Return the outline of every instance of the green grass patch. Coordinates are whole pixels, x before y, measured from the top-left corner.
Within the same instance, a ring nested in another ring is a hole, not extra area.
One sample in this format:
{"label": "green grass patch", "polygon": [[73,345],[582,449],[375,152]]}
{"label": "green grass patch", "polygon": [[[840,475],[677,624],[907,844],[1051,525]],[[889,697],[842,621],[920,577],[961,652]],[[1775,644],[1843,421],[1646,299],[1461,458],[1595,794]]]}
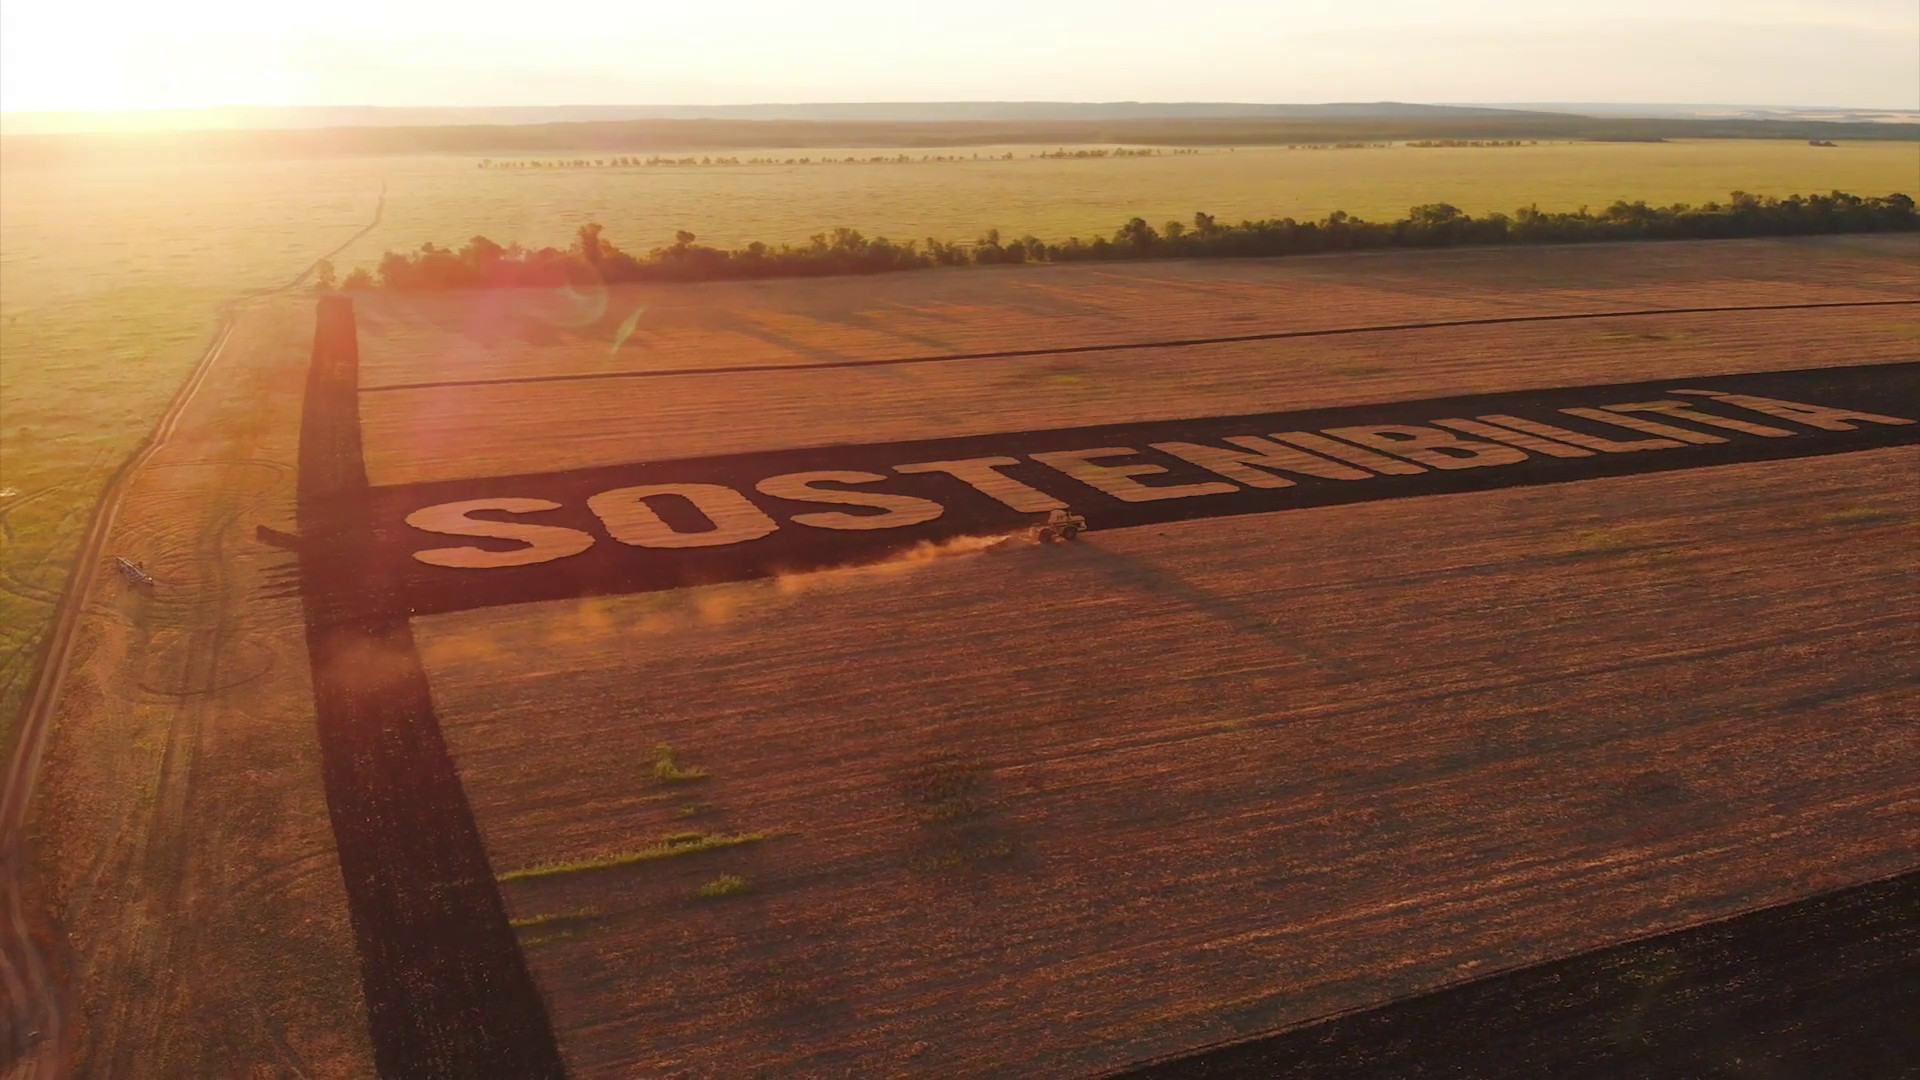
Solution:
{"label": "green grass patch", "polygon": [[605,853],[574,860],[555,861],[512,870],[497,875],[497,880],[503,883],[615,868],[639,863],[756,843],[771,838],[772,834],[761,832],[728,834],[716,833],[683,832],[671,834],[646,847],[626,851]]}
{"label": "green grass patch", "polygon": [[751,885],[745,878],[730,874],[724,874],[699,886],[695,894],[697,898],[712,899],[741,894],[750,891]]}
{"label": "green grass patch", "polygon": [[677,760],[674,749],[669,744],[661,743],[655,747],[654,777],[664,783],[677,783],[697,781],[706,779],[709,773],[703,768],[682,766]]}
{"label": "green grass patch", "polygon": [[510,919],[509,926],[515,929],[522,929],[558,923],[577,921],[596,917],[601,913],[596,909],[581,909],[573,911],[538,914],[522,918]]}
{"label": "green grass patch", "polygon": [[1822,515],[1821,521],[1831,524],[1863,524],[1891,520],[1899,516],[1897,512],[1885,508],[1865,506],[1857,506]]}
{"label": "green grass patch", "polygon": [[1637,546],[1632,538],[1623,533],[1611,530],[1596,530],[1579,535],[1566,553],[1569,557],[1602,557],[1619,554],[1632,550]]}

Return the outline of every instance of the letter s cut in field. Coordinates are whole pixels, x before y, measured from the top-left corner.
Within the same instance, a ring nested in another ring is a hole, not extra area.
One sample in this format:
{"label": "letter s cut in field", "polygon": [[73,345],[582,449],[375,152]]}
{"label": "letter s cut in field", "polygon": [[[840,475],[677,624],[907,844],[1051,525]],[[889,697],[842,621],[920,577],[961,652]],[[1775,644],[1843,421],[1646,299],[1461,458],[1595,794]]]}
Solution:
{"label": "letter s cut in field", "polygon": [[534,565],[582,553],[594,544],[594,537],[577,529],[530,522],[472,518],[473,513],[484,511],[524,514],[560,509],[560,504],[542,499],[514,498],[484,498],[428,506],[406,516],[406,524],[420,531],[447,535],[514,541],[522,546],[502,550],[470,546],[434,548],[413,552],[413,557],[420,562],[441,567],[480,569]]}

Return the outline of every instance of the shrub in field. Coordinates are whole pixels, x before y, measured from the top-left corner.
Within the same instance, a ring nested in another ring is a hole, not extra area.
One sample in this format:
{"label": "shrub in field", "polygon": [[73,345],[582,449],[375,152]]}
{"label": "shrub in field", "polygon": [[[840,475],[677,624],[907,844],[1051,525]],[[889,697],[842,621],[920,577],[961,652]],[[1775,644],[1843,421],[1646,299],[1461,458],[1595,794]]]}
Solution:
{"label": "shrub in field", "polygon": [[745,878],[730,874],[723,874],[718,877],[699,886],[695,893],[697,897],[705,899],[717,898],[741,893],[750,890],[750,884]]}
{"label": "shrub in field", "polygon": [[[1914,199],[1904,193],[1869,198],[1842,193],[1774,198],[1735,191],[1726,203],[1656,205],[1620,200],[1600,211],[1544,212],[1535,207],[1474,217],[1445,202],[1416,206],[1397,222],[1368,222],[1338,210],[1315,222],[1284,218],[1220,225],[1211,214],[1195,213],[1191,227],[1174,221],[1158,229],[1136,216],[1107,237],[1048,244],[1029,234],[1008,242],[991,229],[970,246],[938,240],[896,242],[843,227],[815,235],[803,246],[754,243],[730,250],[700,244],[693,232],[679,231],[673,244],[637,256],[606,240],[600,224],[583,225],[569,249],[529,249],[476,236],[456,250],[425,243],[414,253],[386,252],[377,266],[377,286],[395,290],[551,286],[587,282],[691,281],[870,274],[946,266],[1164,258],[1265,257],[1365,249],[1665,239],[1703,239],[1920,230]],[[375,287],[376,275],[356,268],[340,285],[348,290]]]}
{"label": "shrub in field", "polygon": [[705,779],[708,774],[705,769],[696,767],[683,767],[677,761],[674,750],[670,745],[663,743],[655,747],[654,775],[657,780],[669,783],[693,781]]}
{"label": "shrub in field", "polygon": [[497,874],[498,881],[506,882],[612,869],[640,863],[692,855],[708,851],[761,842],[771,837],[767,832],[730,834],[710,833],[673,833],[642,848],[591,855],[583,858],[542,863]]}

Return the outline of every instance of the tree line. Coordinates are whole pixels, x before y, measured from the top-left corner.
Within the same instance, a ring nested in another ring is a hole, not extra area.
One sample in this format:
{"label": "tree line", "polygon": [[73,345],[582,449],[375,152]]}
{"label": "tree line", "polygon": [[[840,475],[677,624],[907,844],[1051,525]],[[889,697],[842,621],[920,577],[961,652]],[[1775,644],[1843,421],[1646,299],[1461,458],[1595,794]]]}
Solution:
{"label": "tree line", "polygon": [[[479,160],[477,168],[485,170],[535,170],[652,167],[700,167],[748,165],[895,164],[958,163],[970,161],[1013,161],[1016,156],[1013,151],[983,156],[977,151],[969,155],[892,153],[883,155],[811,156],[788,157],[723,155],[645,156],[616,155],[608,158],[533,159]],[[1086,159],[1197,155],[1202,151],[1192,148],[1119,148],[1059,150],[1025,154],[1029,159]]]}
{"label": "tree line", "polygon": [[1267,257],[1350,250],[1665,239],[1705,239],[1920,230],[1914,199],[1904,193],[1869,198],[1843,193],[1773,198],[1735,191],[1726,202],[1658,206],[1621,200],[1599,211],[1550,212],[1533,207],[1475,217],[1445,202],[1416,206],[1395,222],[1370,222],[1338,210],[1315,222],[1284,218],[1223,224],[1204,212],[1156,227],[1136,216],[1109,235],[1049,243],[1029,234],[1010,239],[991,229],[970,244],[933,239],[899,242],[841,227],[798,245],[753,243],[731,249],[699,244],[694,233],[680,230],[673,243],[638,255],[616,247],[598,223],[582,226],[569,248],[505,246],[478,235],[457,250],[424,243],[416,252],[387,252],[373,269],[357,268],[338,284],[329,265],[318,276],[320,288],[417,290],[549,286],[591,278],[606,282],[679,282],[868,274],[951,266],[1171,258]]}
{"label": "tree line", "polygon": [[1406,146],[1416,148],[1469,148],[1537,146],[1537,140],[1521,140],[1517,139],[1499,140],[1469,139],[1431,139],[1406,142]]}

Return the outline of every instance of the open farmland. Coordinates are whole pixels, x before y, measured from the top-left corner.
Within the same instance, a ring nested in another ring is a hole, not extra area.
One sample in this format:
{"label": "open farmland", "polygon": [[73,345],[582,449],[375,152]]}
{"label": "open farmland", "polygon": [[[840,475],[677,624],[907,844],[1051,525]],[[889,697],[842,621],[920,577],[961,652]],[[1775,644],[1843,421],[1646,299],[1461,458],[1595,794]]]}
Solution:
{"label": "open farmland", "polygon": [[[989,228],[1046,237],[1103,234],[1137,213],[1156,223],[1206,210],[1227,221],[1284,214],[1309,219],[1339,208],[1372,219],[1396,216],[1415,204],[1446,200],[1475,213],[1533,204],[1556,210],[1637,198],[1656,203],[1724,199],[1733,188],[1778,196],[1800,191],[1913,192],[1920,188],[1913,143],[1864,142],[1823,149],[1785,141],[1697,140],[1655,144],[1563,143],[1492,149],[1290,150],[1270,147],[1210,148],[1195,156],[1040,161],[1037,146],[969,146],[984,159],[1012,152],[1016,160],[935,164],[480,171],[473,157],[416,155],[331,159],[212,162],[144,156],[58,168],[9,164],[0,191],[0,483],[21,493],[1,507],[0,724],[10,723],[91,505],[106,479],[130,453],[210,337],[215,304],[287,279],[367,222],[385,185],[385,210],[377,228],[339,257],[342,265],[374,263],[384,250],[459,243],[478,232],[502,241],[564,245],[579,225],[597,219],[622,243],[640,250],[685,227],[711,243],[790,242],[842,225],[901,238],[971,239]],[[799,151],[739,150],[738,155],[871,156],[883,148],[809,148]]]}
{"label": "open farmland", "polygon": [[[1105,266],[573,293],[362,297],[348,322],[286,297],[249,312],[170,442],[135,477],[108,549],[145,559],[159,581],[150,594],[94,578],[33,824],[43,942],[73,985],[56,1038],[84,1073],[151,1056],[166,1071],[220,1075],[265,1062],[312,1077],[510,1060],[522,1075],[1094,1075],[1913,870],[1916,572],[1915,360],[1920,358],[1920,242],[1894,236]],[[1093,531],[1075,545],[995,544],[1042,506],[1019,487],[1087,512]],[[1001,456],[1014,486],[901,465]],[[653,483],[744,500],[716,514],[632,490]],[[1246,433],[1269,466],[1203,454]],[[1131,472],[1091,447],[1147,454],[1167,475]],[[1420,425],[1427,450],[1396,447],[1381,425]]]}

